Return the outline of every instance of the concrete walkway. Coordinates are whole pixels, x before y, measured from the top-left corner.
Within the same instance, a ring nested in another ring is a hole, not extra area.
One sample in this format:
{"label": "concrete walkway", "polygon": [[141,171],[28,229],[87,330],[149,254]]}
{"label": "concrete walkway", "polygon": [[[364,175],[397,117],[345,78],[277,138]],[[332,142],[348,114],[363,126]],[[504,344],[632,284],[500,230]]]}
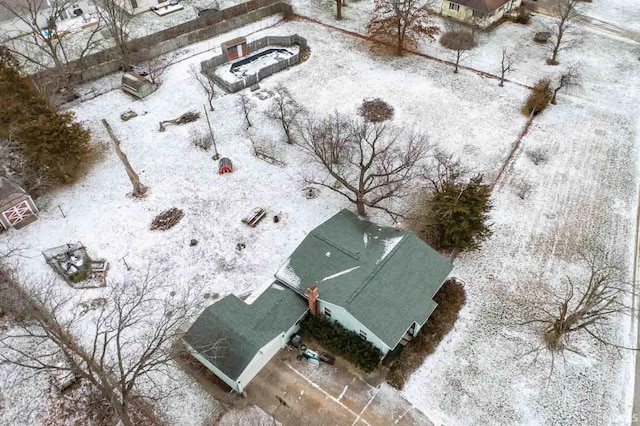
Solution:
{"label": "concrete walkway", "polygon": [[284,425],[308,425],[312,426],[331,425],[376,425],[433,426],[425,414],[418,410],[395,389],[383,383],[381,377],[364,378],[347,366],[338,362],[333,366],[324,363],[317,367],[295,358],[296,352],[283,350],[279,353],[253,380],[246,390],[248,400],[255,404]]}

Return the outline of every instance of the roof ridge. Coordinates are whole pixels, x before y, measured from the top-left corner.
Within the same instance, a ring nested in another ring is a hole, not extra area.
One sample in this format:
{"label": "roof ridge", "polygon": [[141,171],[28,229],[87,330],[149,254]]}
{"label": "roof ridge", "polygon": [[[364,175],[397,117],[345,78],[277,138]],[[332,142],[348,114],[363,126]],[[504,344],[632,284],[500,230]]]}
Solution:
{"label": "roof ridge", "polygon": [[331,246],[342,252],[352,258],[359,261],[360,260],[359,255],[359,253],[354,253],[338,245],[329,239],[313,231],[312,234],[315,237],[321,240]]}
{"label": "roof ridge", "polygon": [[380,261],[372,271],[365,279],[361,285],[348,297],[345,304],[349,305],[364,289],[377,274],[388,261],[392,258],[399,248],[399,247],[403,245],[408,238],[404,238],[410,234],[406,233],[401,237],[400,242],[393,247],[391,251]]}

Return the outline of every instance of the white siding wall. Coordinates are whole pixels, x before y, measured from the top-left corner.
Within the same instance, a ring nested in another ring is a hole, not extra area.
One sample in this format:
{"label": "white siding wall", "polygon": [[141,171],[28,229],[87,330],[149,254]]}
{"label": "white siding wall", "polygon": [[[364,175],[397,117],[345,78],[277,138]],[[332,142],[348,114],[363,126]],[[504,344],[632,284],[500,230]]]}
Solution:
{"label": "white siding wall", "polygon": [[201,355],[194,349],[185,341],[183,341],[188,351],[201,363],[232,388],[238,392],[242,392],[237,383],[220,370],[210,363],[206,358]]}
{"label": "white siding wall", "polygon": [[249,383],[283,346],[282,345],[283,335],[279,335],[260,349],[249,364],[247,366],[238,379],[237,383],[241,393]]}
{"label": "white siding wall", "polygon": [[[486,28],[499,20],[508,12],[520,6],[522,0],[514,0],[506,3],[498,9],[483,17],[473,17],[473,9],[467,7],[459,4],[454,0],[443,0],[441,9],[441,13],[445,16],[449,16],[478,26],[482,28]],[[451,3],[458,5],[458,10],[451,9],[450,5]]]}
{"label": "white siding wall", "polygon": [[248,365],[238,379],[238,388],[243,390],[260,371],[280,350],[286,346],[291,335],[299,330],[299,324],[294,324],[289,330],[276,337],[262,348],[260,350]]}
{"label": "white siding wall", "polygon": [[318,300],[319,314],[324,314],[324,308],[327,307],[331,310],[331,319],[338,321],[341,325],[350,330],[359,333],[362,329],[367,335],[367,340],[371,342],[376,347],[381,350],[382,354],[385,355],[391,349],[370,330],[344,309],[338,306],[321,300]]}

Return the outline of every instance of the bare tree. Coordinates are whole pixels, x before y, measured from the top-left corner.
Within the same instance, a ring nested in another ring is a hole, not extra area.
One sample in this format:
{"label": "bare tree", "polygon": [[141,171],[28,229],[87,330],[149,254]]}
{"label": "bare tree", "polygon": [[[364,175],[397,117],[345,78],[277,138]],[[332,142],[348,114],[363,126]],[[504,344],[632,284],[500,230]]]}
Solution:
{"label": "bare tree", "polygon": [[344,0],[335,0],[336,4],[336,19],[340,20],[341,18],[342,20],[342,7],[346,5],[346,1]]}
{"label": "bare tree", "polygon": [[466,26],[455,23],[449,23],[447,26],[447,30],[440,38],[440,44],[446,48],[455,52],[455,62],[454,73],[458,73],[459,64],[461,61],[467,58],[467,52],[477,45],[478,43],[477,37],[475,31]]}
{"label": "bare tree", "polygon": [[[172,347],[199,308],[200,296],[196,287],[186,286],[184,291],[173,292],[148,275],[139,283],[117,283],[111,286],[104,299],[95,301],[82,310],[72,306],[72,296],[60,291],[58,281],[35,282],[27,290],[12,280],[9,284],[15,297],[29,309],[30,321],[24,324],[16,324],[14,332],[0,336],[0,361],[36,371],[53,372],[69,372],[90,383],[103,395],[126,426],[137,424],[136,418],[143,417],[152,424],[161,424],[148,402],[164,397],[176,388],[153,386],[158,376],[170,374],[175,365],[172,360]],[[146,387],[152,391],[143,393],[136,385],[143,381],[153,385]],[[29,345],[29,350],[24,349],[25,339],[34,344]]]}
{"label": "bare tree", "polygon": [[208,127],[211,144],[213,145],[214,150],[214,154],[212,158],[216,161],[220,159],[220,157],[219,153],[217,149],[217,145],[214,132],[211,123],[210,119],[205,106],[203,104],[203,107]]}
{"label": "bare tree", "polygon": [[428,0],[424,2],[420,0],[376,0],[373,15],[365,30],[370,38],[395,47],[395,52],[399,57],[405,48],[415,48],[418,41],[424,38],[430,41],[434,40],[439,31],[438,27],[433,24],[432,13],[429,8],[434,0]]}
{"label": "bare tree", "polygon": [[135,172],[130,164],[126,155],[122,150],[120,146],[120,142],[116,136],[108,123],[105,119],[102,119],[102,122],[108,133],[114,145],[117,154],[124,166],[128,176],[132,184],[133,188],[132,195],[137,198],[143,197],[146,192],[148,188],[144,186],[141,182],[137,173]]}
{"label": "bare tree", "polygon": [[547,60],[548,65],[558,65],[557,57],[560,52],[576,45],[579,40],[576,33],[576,27],[575,23],[576,19],[579,15],[578,10],[580,0],[555,0],[549,9],[550,15],[554,21],[552,25],[549,26],[548,31],[552,34],[553,42],[550,48],[550,56]]}
{"label": "bare tree", "polygon": [[501,62],[501,69],[499,86],[502,87],[504,86],[505,77],[507,73],[514,71],[514,65],[516,61],[516,54],[515,50],[506,48],[508,47],[503,47],[501,53],[502,53]]}
{"label": "bare tree", "polygon": [[237,105],[241,110],[243,114],[247,128],[248,130],[252,125],[250,117],[256,106],[255,102],[251,100],[249,96],[243,93],[240,96],[237,101]]}
{"label": "bare tree", "polygon": [[623,349],[604,335],[603,330],[608,323],[617,316],[631,313],[631,308],[626,299],[632,292],[632,286],[626,279],[625,270],[615,254],[605,249],[601,245],[591,243],[578,252],[578,256],[583,269],[582,273],[575,273],[564,279],[564,291],[551,288],[545,298],[546,300],[535,301],[534,307],[529,314],[532,318],[522,324],[539,324],[543,326],[543,335],[545,347],[552,351],[561,351],[565,349],[576,352],[569,344],[570,336],[579,333],[585,333],[605,345]]}
{"label": "bare tree", "polygon": [[130,58],[131,62],[137,66],[134,69],[139,69],[139,73],[144,76],[147,76],[151,83],[155,85],[161,85],[161,77],[168,68],[173,64],[177,54],[175,53],[169,53],[169,49],[166,45],[158,49],[152,48],[139,51],[131,55]]}
{"label": "bare tree", "polygon": [[214,107],[213,102],[215,98],[215,82],[208,75],[204,73],[199,71],[195,65],[191,65],[189,72],[191,76],[195,79],[206,94],[210,112],[211,111],[214,111]]}
{"label": "bare tree", "polygon": [[0,0],[0,8],[17,21],[18,25],[28,30],[16,37],[4,30],[2,35],[6,42],[7,48],[23,62],[37,69],[54,69],[61,79],[65,79],[68,74],[74,71],[69,69],[67,65],[73,60],[81,59],[97,47],[99,41],[97,36],[100,25],[95,25],[92,29],[83,31],[75,34],[61,28],[62,17],[69,15],[72,11],[73,0],[23,0],[19,2],[8,0]]}
{"label": "bare tree", "polygon": [[556,104],[556,98],[559,91],[564,89],[566,91],[574,90],[582,86],[582,78],[579,66],[575,65],[570,65],[560,76],[558,83],[556,87],[553,92],[553,96],[550,102],[553,104]]}
{"label": "bare tree", "polygon": [[304,112],[304,108],[292,97],[287,88],[282,85],[279,85],[274,89],[275,95],[267,114],[268,117],[280,122],[286,136],[287,143],[292,144],[294,143],[292,132],[292,128],[301,114]]}
{"label": "bare tree", "polygon": [[428,148],[428,138],[424,135],[413,133],[405,133],[384,122],[375,123],[341,115],[336,112],[333,116],[317,121],[308,119],[300,129],[300,145],[313,161],[324,169],[329,179],[334,179],[337,184],[333,184],[325,178],[311,177],[305,178],[308,183],[322,186],[340,194],[356,205],[358,214],[366,215],[366,207],[380,209],[392,215],[399,215],[387,204],[407,196],[405,189],[413,176],[414,167],[426,156]]}
{"label": "bare tree", "polygon": [[128,45],[129,33],[129,27],[132,16],[126,12],[125,8],[121,7],[117,1],[109,0],[93,0],[102,23],[108,30],[118,50],[123,70],[128,70],[131,65],[130,57],[130,53]]}

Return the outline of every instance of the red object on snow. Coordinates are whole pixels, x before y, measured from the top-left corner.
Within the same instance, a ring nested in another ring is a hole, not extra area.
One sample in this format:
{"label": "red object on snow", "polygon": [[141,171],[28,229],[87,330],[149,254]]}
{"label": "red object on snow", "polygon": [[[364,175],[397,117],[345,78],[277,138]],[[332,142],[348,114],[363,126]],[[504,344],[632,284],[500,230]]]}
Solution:
{"label": "red object on snow", "polygon": [[231,173],[233,170],[233,166],[231,160],[228,158],[224,157],[219,160],[219,174]]}

